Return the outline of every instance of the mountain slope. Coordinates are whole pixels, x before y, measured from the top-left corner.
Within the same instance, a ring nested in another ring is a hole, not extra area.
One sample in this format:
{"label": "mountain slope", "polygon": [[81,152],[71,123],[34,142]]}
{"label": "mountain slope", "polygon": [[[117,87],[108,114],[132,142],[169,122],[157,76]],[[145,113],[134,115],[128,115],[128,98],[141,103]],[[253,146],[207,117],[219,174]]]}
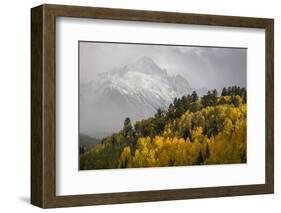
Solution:
{"label": "mountain slope", "polygon": [[177,98],[166,111],[159,111],[152,117],[138,121],[133,125],[128,118],[124,124],[124,126],[114,133],[102,139],[100,144],[98,144],[90,150],[80,155],[80,170],[99,169],[129,168],[176,166],[241,163],[247,163],[247,119],[247,100],[245,99],[246,89],[235,86],[224,91],[221,96],[217,96],[217,93],[209,91],[200,98],[190,95]]}
{"label": "mountain slope", "polygon": [[188,82],[181,75],[171,76],[167,74],[166,70],[162,69],[150,58],[146,57],[143,57],[131,64],[126,65],[98,75],[97,80],[89,82],[88,84],[80,84],[80,125],[81,132],[92,136],[99,137],[100,132],[107,130],[115,131],[122,127],[124,118],[129,116],[133,122],[134,121],[150,117],[155,114],[156,110],[159,108],[167,108],[169,103],[176,97],[191,93],[192,90]]}
{"label": "mountain slope", "polygon": [[97,144],[101,142],[100,140],[86,135],[81,134],[80,136],[79,134],[79,146],[85,148],[83,149],[87,150]]}

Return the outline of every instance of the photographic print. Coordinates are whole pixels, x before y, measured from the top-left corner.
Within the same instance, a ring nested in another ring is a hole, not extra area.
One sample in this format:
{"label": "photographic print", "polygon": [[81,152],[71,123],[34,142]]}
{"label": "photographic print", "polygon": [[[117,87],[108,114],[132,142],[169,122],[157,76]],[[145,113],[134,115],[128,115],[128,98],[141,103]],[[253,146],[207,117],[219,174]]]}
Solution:
{"label": "photographic print", "polygon": [[66,207],[191,199],[264,194],[274,194],[274,19],[158,11],[153,11],[66,5],[42,4],[31,9],[31,172],[31,204],[43,208]]}
{"label": "photographic print", "polygon": [[161,167],[247,163],[247,48],[191,46],[158,44],[119,43],[87,41],[79,41],[79,136],[79,170],[131,168]]}

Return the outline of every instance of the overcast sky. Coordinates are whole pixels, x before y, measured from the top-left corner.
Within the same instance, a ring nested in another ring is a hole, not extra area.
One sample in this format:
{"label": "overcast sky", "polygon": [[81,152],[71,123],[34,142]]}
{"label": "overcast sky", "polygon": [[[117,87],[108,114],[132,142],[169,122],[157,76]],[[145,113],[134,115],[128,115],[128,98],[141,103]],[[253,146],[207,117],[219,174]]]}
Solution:
{"label": "overcast sky", "polygon": [[126,44],[108,43],[80,42],[80,79],[81,83],[85,83],[94,79],[97,73],[109,71],[114,68],[123,66],[131,63],[144,56],[151,57],[160,68],[166,69],[169,75],[173,75],[180,74],[188,81],[193,88],[215,88],[220,89],[225,86],[230,86],[235,85],[242,86],[246,86],[246,65],[247,57],[246,59],[247,50],[240,48],[226,48],[204,47],[155,45]]}

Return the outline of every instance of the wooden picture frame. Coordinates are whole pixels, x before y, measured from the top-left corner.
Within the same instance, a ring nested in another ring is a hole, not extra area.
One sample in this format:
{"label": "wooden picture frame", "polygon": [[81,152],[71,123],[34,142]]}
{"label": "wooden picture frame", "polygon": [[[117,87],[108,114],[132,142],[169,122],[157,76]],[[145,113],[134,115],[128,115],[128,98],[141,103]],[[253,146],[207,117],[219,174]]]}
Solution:
{"label": "wooden picture frame", "polygon": [[[39,207],[45,208],[107,204],[158,201],[198,198],[261,194],[274,193],[274,23],[273,19],[240,17],[163,12],[120,9],[99,8],[89,7],[54,5],[45,4],[31,9],[31,203]],[[256,28],[265,29],[266,41],[265,57],[266,65],[266,121],[265,154],[266,152],[265,184],[200,188],[163,190],[153,191],[142,191],[115,193],[94,194],[61,196],[56,196],[56,79],[56,17],[86,18],[152,22],[202,25]]]}

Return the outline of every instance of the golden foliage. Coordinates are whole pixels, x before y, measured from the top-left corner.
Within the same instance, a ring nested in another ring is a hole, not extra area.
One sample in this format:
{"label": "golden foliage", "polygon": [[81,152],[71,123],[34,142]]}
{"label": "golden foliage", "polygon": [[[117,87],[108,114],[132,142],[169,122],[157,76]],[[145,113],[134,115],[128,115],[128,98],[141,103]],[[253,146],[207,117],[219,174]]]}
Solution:
{"label": "golden foliage", "polygon": [[131,156],[131,151],[129,146],[128,146],[124,148],[122,153],[120,157],[118,167],[120,168],[124,168],[128,167],[128,164],[130,160]]}
{"label": "golden foliage", "polygon": [[[215,164],[238,163],[246,162],[246,105],[240,103],[238,107],[227,104],[207,107],[194,113],[187,111],[178,119],[172,120],[166,124],[162,135],[158,135],[152,138],[148,137],[140,137],[137,142],[137,147],[134,153],[131,153],[130,147],[125,147],[119,159],[119,167],[148,167],[171,166],[196,165],[205,164]],[[228,97],[224,97],[227,101]]]}

